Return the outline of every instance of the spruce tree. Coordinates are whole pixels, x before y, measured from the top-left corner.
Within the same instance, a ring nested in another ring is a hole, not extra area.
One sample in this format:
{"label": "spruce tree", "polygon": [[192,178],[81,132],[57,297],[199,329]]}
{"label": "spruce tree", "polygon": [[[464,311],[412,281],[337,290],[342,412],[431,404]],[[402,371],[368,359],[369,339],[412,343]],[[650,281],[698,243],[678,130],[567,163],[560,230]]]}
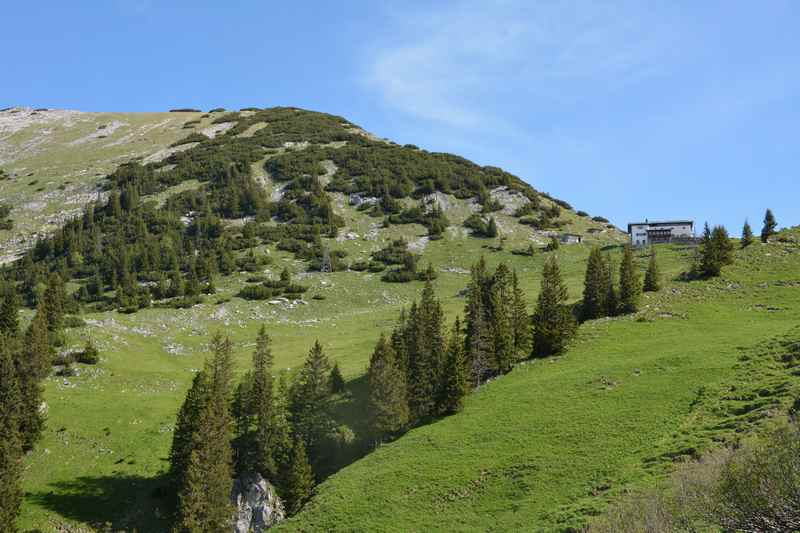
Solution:
{"label": "spruce tree", "polygon": [[515,270],[512,275],[513,307],[512,306],[514,337],[514,345],[515,359],[518,360],[529,357],[531,348],[531,326],[530,317],[528,313],[525,296],[519,284],[519,279]]}
{"label": "spruce tree", "polygon": [[734,246],[725,227],[720,225],[721,226],[715,226],[712,232],[712,240],[716,253],[717,259],[721,267],[733,264],[734,260]]}
{"label": "spruce tree", "polygon": [[588,259],[584,282],[583,300],[581,310],[581,316],[583,320],[590,320],[599,318],[606,315],[607,311],[607,288],[605,276],[605,270],[606,266],[604,257],[599,247],[594,247],[591,251]]}
{"label": "spruce tree", "polygon": [[464,345],[462,337],[460,319],[456,317],[448,342],[443,373],[443,387],[440,411],[445,414],[451,414],[460,411],[463,407],[464,398],[468,391],[467,372],[464,355]]}
{"label": "spruce tree", "polygon": [[777,223],[773,213],[772,213],[771,209],[767,209],[765,215],[764,219],[764,223],[761,234],[761,240],[763,243],[767,243],[770,237],[776,233]]}
{"label": "spruce tree", "polygon": [[715,226],[713,230],[709,229],[707,223],[706,225],[699,249],[699,265],[694,267],[695,275],[703,277],[715,277],[721,274],[722,267],[733,263],[733,256],[734,246],[730,240],[726,229],[721,226]]}
{"label": "spruce tree", "polygon": [[545,261],[537,305],[533,317],[533,356],[546,356],[559,353],[563,350],[575,331],[575,323],[571,311],[566,304],[568,297],[567,288],[563,280],[556,257],[552,256]]}
{"label": "spruce tree", "polygon": [[490,217],[486,227],[486,233],[485,231],[486,236],[490,238],[494,238],[498,236],[498,229],[497,224],[494,217]]}
{"label": "spruce tree", "polygon": [[645,275],[643,290],[649,292],[656,292],[660,290],[660,274],[658,266],[655,248],[652,248],[648,268]]}
{"label": "spruce tree", "polygon": [[405,377],[397,363],[397,355],[391,344],[382,334],[371,356],[368,373],[369,393],[369,407],[370,425],[375,435],[393,434],[399,432],[408,424],[409,416]]}
{"label": "spruce tree", "polygon": [[716,249],[713,242],[710,227],[706,221],[704,228],[699,247],[699,264],[696,268],[698,271],[697,276],[708,277],[718,275],[721,268],[717,255]]}
{"label": "spruce tree", "polygon": [[56,272],[49,276],[46,289],[44,295],[45,309],[48,328],[50,332],[59,332],[62,328],[65,309],[66,297],[65,288],[62,279]]}
{"label": "spruce tree", "polygon": [[751,245],[754,241],[754,237],[752,229],[749,223],[746,219],[742,231],[741,246],[743,249]]}
{"label": "spruce tree", "polygon": [[298,436],[295,438],[292,450],[290,463],[287,465],[288,469],[284,476],[287,483],[283,496],[285,508],[289,515],[297,514],[306,501],[310,498],[314,482],[312,469],[307,456],[303,439]]}
{"label": "spruce tree", "polygon": [[279,385],[275,391],[273,407],[274,411],[271,430],[270,443],[270,452],[277,471],[274,477],[274,484],[279,488],[279,493],[283,494],[289,484],[284,474],[288,472],[291,461],[292,443],[292,430],[289,418],[289,384],[284,373],[279,379]]}
{"label": "spruce tree", "polygon": [[440,302],[435,296],[431,281],[426,281],[415,316],[411,316],[412,338],[413,348],[409,350],[408,398],[413,420],[417,421],[435,414],[436,400],[440,393],[441,381],[442,359],[445,349],[445,341],[443,327],[444,315]]}
{"label": "spruce tree", "polygon": [[465,353],[470,376],[470,382],[473,387],[478,387],[487,374],[494,356],[493,352],[494,346],[489,321],[487,320],[489,300],[486,289],[489,284],[489,279],[484,258],[482,257],[471,269],[471,280],[467,290],[467,302],[465,308],[466,325],[465,348]]}
{"label": "spruce tree", "polygon": [[178,495],[178,516],[176,530],[181,532],[220,531],[228,530],[232,523],[233,510],[230,500],[233,478],[233,460],[230,439],[231,416],[229,410],[232,373],[232,345],[230,340],[216,333],[211,342],[213,356],[206,364],[204,370],[208,377],[208,396],[199,413],[197,429],[191,437],[189,459]]}
{"label": "spruce tree", "polygon": [[638,308],[642,290],[640,276],[634,263],[633,252],[632,246],[626,244],[620,266],[619,293],[619,302],[620,308],[623,313],[634,313]]}
{"label": "spruce tree", "polygon": [[0,336],[4,335],[12,337],[17,335],[19,327],[18,316],[20,301],[14,283],[0,283]]}
{"label": "spruce tree", "polygon": [[295,432],[304,439],[305,447],[313,461],[319,457],[321,440],[328,434],[332,424],[329,412],[331,391],[330,380],[331,365],[319,341],[315,341],[304,364],[291,388],[291,422]]}
{"label": "spruce tree", "polygon": [[43,391],[41,383],[50,371],[52,360],[52,350],[50,345],[47,319],[46,304],[43,299],[37,307],[37,311],[24,336],[24,346],[17,351],[18,355],[15,361],[16,370],[19,378],[19,385],[22,403],[23,407],[20,414],[20,428],[24,451],[30,451],[39,439],[44,427],[44,418],[39,409],[41,404]]}
{"label": "spruce tree", "polygon": [[255,419],[255,456],[252,468],[264,476],[270,478],[278,472],[273,456],[272,447],[275,436],[275,417],[272,370],[273,362],[273,357],[270,346],[271,341],[266,331],[266,327],[262,325],[259,331],[256,344],[256,349],[253,354],[253,383],[250,396],[250,407]]}
{"label": "spruce tree", "polygon": [[18,378],[12,357],[13,349],[17,346],[10,337],[4,337],[0,334],[0,531],[14,533],[18,530],[16,524],[22,500],[21,482],[22,466],[22,441],[19,427],[20,421],[19,417],[21,410],[25,408],[21,401]]}
{"label": "spruce tree", "polygon": [[344,392],[346,388],[346,384],[338,365],[338,362],[335,362],[330,375],[331,391],[335,394],[339,394]]}
{"label": "spruce tree", "polygon": [[615,271],[613,260],[609,254],[604,258],[603,279],[603,283],[606,287],[605,306],[605,312],[606,316],[616,316],[619,310],[619,297],[616,286],[614,273]]}
{"label": "spruce tree", "polygon": [[403,373],[404,379],[407,374],[408,350],[406,341],[407,337],[407,321],[404,307],[401,311],[397,324],[393,330],[390,339],[390,343],[395,352],[396,363],[401,372]]}
{"label": "spruce tree", "polygon": [[494,368],[495,372],[503,374],[511,370],[516,358],[514,346],[514,322],[512,277],[509,268],[504,264],[500,264],[491,280],[491,307],[494,344]]}

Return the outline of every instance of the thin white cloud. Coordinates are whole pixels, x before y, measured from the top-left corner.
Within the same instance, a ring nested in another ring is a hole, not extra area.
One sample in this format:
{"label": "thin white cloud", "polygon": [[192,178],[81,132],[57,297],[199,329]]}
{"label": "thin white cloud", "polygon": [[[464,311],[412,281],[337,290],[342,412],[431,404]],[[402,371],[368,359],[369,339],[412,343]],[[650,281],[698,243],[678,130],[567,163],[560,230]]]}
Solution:
{"label": "thin white cloud", "polygon": [[390,105],[410,115],[463,128],[509,125],[514,119],[490,111],[510,94],[542,99],[563,98],[570,84],[595,84],[612,87],[654,72],[675,41],[674,28],[635,5],[570,1],[566,2],[535,2],[512,0],[500,2],[482,2],[468,0],[456,2],[437,10],[403,12],[392,18],[393,25],[375,46],[367,65],[366,82]]}

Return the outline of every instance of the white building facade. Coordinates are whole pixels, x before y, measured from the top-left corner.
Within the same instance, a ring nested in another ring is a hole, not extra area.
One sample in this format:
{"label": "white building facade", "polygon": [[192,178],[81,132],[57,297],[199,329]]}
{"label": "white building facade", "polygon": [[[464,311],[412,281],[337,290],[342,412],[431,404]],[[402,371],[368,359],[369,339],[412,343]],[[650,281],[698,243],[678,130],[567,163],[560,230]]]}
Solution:
{"label": "white building facade", "polygon": [[664,243],[694,239],[694,222],[690,220],[660,221],[655,221],[651,222],[646,220],[645,222],[635,223],[628,224],[628,232],[631,242],[635,246],[646,246],[652,244]]}

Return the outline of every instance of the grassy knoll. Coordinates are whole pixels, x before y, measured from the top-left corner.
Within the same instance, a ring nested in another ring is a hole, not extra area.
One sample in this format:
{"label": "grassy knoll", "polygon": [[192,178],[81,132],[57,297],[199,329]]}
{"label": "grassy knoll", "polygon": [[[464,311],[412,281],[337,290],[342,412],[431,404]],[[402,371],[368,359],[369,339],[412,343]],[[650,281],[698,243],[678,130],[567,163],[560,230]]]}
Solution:
{"label": "grassy knoll", "polygon": [[[79,346],[84,338],[93,337],[101,352],[101,363],[95,367],[79,366],[80,376],[68,378],[50,377],[46,384],[46,398],[49,408],[47,427],[43,441],[28,459],[25,483],[27,494],[21,523],[27,527],[44,527],[53,523],[104,524],[150,530],[162,528],[163,502],[151,496],[159,473],[164,470],[176,413],[195,370],[202,366],[210,333],[219,328],[232,336],[238,372],[246,370],[259,325],[265,322],[273,338],[277,370],[289,371],[299,365],[316,337],[320,339],[331,358],[338,361],[354,395],[340,400],[336,410],[340,418],[360,435],[364,428],[363,406],[364,374],[370,354],[380,331],[392,328],[401,308],[417,297],[422,283],[392,284],[379,281],[380,274],[343,272],[331,274],[297,274],[297,282],[310,286],[306,299],[310,303],[292,308],[231,298],[244,282],[246,273],[218,279],[219,294],[208,298],[206,303],[189,309],[146,309],[132,315],[110,312],[83,315],[89,325],[67,331],[70,345]],[[491,267],[504,260],[520,270],[532,309],[544,256],[527,257],[510,254],[511,243],[502,252],[492,252],[485,247],[494,241],[453,236],[429,243],[422,253],[424,265],[430,260],[440,272],[436,287],[450,318],[463,311],[464,300],[456,294],[467,284],[466,268],[484,252]],[[577,299],[588,246],[571,246],[559,252],[569,279],[573,297]],[[414,240],[418,227],[408,226],[388,229],[375,242],[345,241],[353,254],[379,248],[391,238],[401,235]],[[290,255],[272,250],[274,263],[267,268],[275,275],[285,266],[299,273],[303,268]],[[664,268],[677,273],[685,252],[664,253]],[[324,301],[310,298],[315,295],[325,296]]]}
{"label": "grassy knoll", "polygon": [[318,488],[318,495],[303,513],[283,526],[283,530],[553,531],[574,529],[624,487],[650,483],[677,455],[698,453],[714,441],[726,439],[790,402],[800,390],[800,378],[779,361],[784,350],[773,339],[800,340],[797,327],[800,316],[800,250],[791,245],[777,244],[766,246],[757,245],[738,255],[738,265],[725,271],[723,278],[712,282],[672,283],[660,294],[647,300],[641,321],[631,318],[597,321],[583,326],[578,340],[565,357],[524,364],[470,396],[463,413],[415,430],[334,475]]}
{"label": "grassy knoll", "polygon": [[[339,362],[353,396],[340,399],[336,410],[341,420],[362,435],[364,427],[364,371],[379,330],[392,328],[400,308],[417,296],[421,283],[389,284],[377,281],[379,274],[347,273],[302,275],[298,281],[311,287],[307,295],[325,295],[325,299],[289,308],[234,298],[220,305],[214,302],[231,296],[242,285],[245,274],[219,280],[220,292],[205,304],[184,310],[150,309],[128,316],[114,312],[86,315],[88,327],[69,330],[70,343],[78,345],[83,337],[91,336],[100,348],[102,360],[98,367],[81,367],[78,378],[48,378],[46,396],[49,407],[48,426],[43,441],[28,459],[25,488],[27,493],[22,522],[27,527],[42,527],[61,522],[101,525],[108,522],[114,527],[156,531],[164,529],[164,501],[158,498],[159,474],[165,469],[175,415],[194,371],[202,365],[210,332],[218,328],[233,336],[238,371],[246,370],[258,326],[265,322],[274,340],[277,370],[289,370],[299,365],[314,339],[319,337],[331,357]],[[429,260],[440,269],[437,290],[450,317],[462,312],[464,300],[456,295],[468,280],[463,270],[446,271],[457,267],[463,269],[484,252],[491,267],[504,260],[519,270],[532,308],[538,286],[543,254],[530,257],[511,255],[508,250],[492,252],[484,247],[492,241],[453,237],[428,244],[423,253],[425,263]],[[562,247],[559,253],[574,299],[578,298],[588,246]],[[538,373],[520,370],[482,390],[471,399],[466,413],[435,426],[450,424],[475,411],[474,405],[501,384]],[[673,248],[661,250],[662,269],[674,276],[688,259],[688,251]],[[274,263],[268,268],[277,274],[283,266],[301,269],[290,256],[273,251]],[[591,325],[585,328],[586,335],[604,335],[605,328],[625,320]],[[332,483],[364,467],[360,463],[333,478]],[[532,363],[529,368],[557,368],[561,363]],[[514,410],[502,408],[498,414],[515,418]],[[402,442],[433,427],[412,432]],[[396,236],[394,227],[381,240]],[[408,227],[406,237],[414,238],[413,227]],[[379,450],[377,457],[400,443]],[[321,502],[325,503],[326,484],[322,489]],[[647,258],[640,256],[639,262],[643,269]]]}

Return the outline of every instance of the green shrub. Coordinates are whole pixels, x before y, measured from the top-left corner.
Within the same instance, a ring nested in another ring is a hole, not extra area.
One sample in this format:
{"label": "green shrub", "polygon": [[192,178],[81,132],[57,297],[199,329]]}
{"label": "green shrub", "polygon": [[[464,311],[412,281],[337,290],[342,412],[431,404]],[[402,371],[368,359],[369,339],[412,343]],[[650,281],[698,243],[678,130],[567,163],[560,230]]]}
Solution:
{"label": "green shrub", "polygon": [[63,324],[65,328],[80,328],[86,326],[86,322],[80,317],[72,315],[68,315],[64,317]]}
{"label": "green shrub", "polygon": [[206,136],[201,133],[197,132],[193,132],[185,138],[177,141],[170,145],[171,147],[175,147],[186,144],[198,142],[208,141],[209,137]]}
{"label": "green shrub", "polygon": [[87,340],[84,350],[78,353],[77,358],[77,362],[85,364],[92,365],[99,363],[99,354],[97,349],[91,340]]}
{"label": "green shrub", "polygon": [[403,269],[394,269],[388,271],[383,275],[381,279],[386,282],[404,283],[416,280],[417,276],[416,272],[411,271]]}
{"label": "green shrub", "polygon": [[273,298],[279,296],[283,293],[283,289],[277,289],[266,287],[262,285],[250,285],[242,288],[236,295],[247,300],[264,300]]}

